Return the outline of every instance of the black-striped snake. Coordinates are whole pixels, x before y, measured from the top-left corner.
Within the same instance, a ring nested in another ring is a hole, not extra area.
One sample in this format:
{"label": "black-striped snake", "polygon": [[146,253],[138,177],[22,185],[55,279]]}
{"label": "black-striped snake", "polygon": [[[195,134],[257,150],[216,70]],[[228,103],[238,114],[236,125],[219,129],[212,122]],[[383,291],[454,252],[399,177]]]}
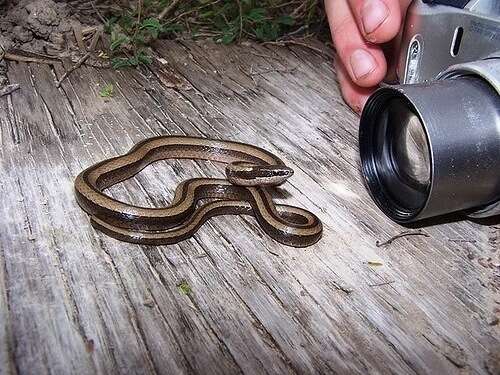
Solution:
{"label": "black-striped snake", "polygon": [[[283,244],[296,247],[305,247],[313,244],[319,240],[322,234],[322,225],[320,220],[313,214],[303,209],[286,205],[275,205],[272,199],[269,187],[280,185],[294,173],[278,157],[258,147],[236,142],[184,136],[162,136],[147,139],[137,144],[126,154],[106,160],[88,168],[78,175],[75,182],[76,201],[90,215],[92,226],[114,238],[131,243],[159,245],[177,243],[192,236],[208,218],[218,215],[237,215],[246,214],[254,216],[264,231],[274,239]],[[103,192],[113,185],[130,178],[152,163],[164,159],[198,159],[226,163],[226,179],[204,178],[195,178],[184,181],[177,186],[172,204],[163,208],[151,208],[135,206],[112,198]],[[200,199],[210,199],[208,203],[197,205]]]}

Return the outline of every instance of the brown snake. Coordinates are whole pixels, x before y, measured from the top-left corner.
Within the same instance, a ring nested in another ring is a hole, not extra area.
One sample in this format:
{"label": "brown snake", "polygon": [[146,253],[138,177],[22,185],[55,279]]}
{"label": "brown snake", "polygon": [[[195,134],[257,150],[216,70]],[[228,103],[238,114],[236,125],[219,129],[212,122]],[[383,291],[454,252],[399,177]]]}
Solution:
{"label": "brown snake", "polygon": [[[103,161],[86,169],[77,176],[75,183],[75,192],[78,203],[91,217],[91,222],[94,227],[112,237],[127,242],[157,245],[176,243],[192,236],[208,218],[218,215],[237,215],[246,214],[254,216],[264,231],[274,239],[283,244],[296,247],[304,247],[312,245],[320,239],[322,232],[322,222],[313,214],[301,208],[284,205],[275,205],[270,194],[269,187],[280,185],[294,173],[278,157],[260,148],[242,143],[184,136],[161,136],[145,140],[135,145],[127,154]],[[195,178],[184,181],[177,186],[172,204],[162,208],[140,207],[116,200],[107,195],[103,191],[113,185],[130,178],[152,163],[164,159],[199,159],[226,163],[226,179],[204,178]],[[210,199],[211,201],[198,207],[197,202],[202,199]]]}

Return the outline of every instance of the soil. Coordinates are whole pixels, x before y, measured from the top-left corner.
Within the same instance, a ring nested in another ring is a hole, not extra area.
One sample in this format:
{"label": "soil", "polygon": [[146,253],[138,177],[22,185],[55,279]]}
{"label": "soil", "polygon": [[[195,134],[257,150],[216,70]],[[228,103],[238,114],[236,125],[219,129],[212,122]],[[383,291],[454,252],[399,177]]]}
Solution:
{"label": "soil", "polygon": [[8,5],[6,0],[0,0],[0,42],[5,50],[12,48],[18,48],[35,52],[50,54],[66,48],[66,34],[72,31],[72,23],[78,23],[84,26],[90,26],[99,24],[98,20],[92,14],[93,10],[82,11],[80,6],[86,1],[64,1],[42,0],[24,0],[10,1]]}
{"label": "soil", "polygon": [[[93,10],[82,11],[81,6],[89,4],[84,0],[63,1],[45,0],[0,0],[0,46],[6,51],[17,49],[54,56],[60,56],[63,52],[74,48],[72,33],[72,24],[79,24],[83,27],[96,25],[101,23],[91,14],[95,14]],[[6,61],[0,61],[0,87],[6,84]]]}

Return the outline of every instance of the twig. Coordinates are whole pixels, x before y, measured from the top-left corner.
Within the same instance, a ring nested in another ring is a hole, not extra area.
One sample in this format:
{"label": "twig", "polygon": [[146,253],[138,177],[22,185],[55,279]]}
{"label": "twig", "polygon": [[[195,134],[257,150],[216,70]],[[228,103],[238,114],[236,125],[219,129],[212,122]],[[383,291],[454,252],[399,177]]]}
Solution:
{"label": "twig", "polygon": [[285,3],[281,3],[276,5],[273,5],[268,8],[273,9],[277,9],[285,7],[293,4],[300,3],[302,2],[300,1],[293,0]]}
{"label": "twig", "polygon": [[209,37],[213,37],[221,34],[209,32],[205,32],[203,33],[198,33],[194,34],[194,37],[198,38]]}
{"label": "twig", "polygon": [[309,28],[305,25],[298,28],[297,29],[286,34],[279,38],[282,40],[287,40],[287,39],[292,37],[295,35],[299,34],[303,31],[308,29]]}
{"label": "twig", "polygon": [[93,26],[91,27],[87,27],[82,29],[82,34],[84,42],[85,41],[93,36],[98,29],[102,27],[103,26],[96,27],[98,26]]}
{"label": "twig", "polygon": [[82,53],[87,50],[86,49],[85,42],[84,44],[83,37],[82,28],[80,23],[76,21],[72,23],[73,33],[79,49]]}
{"label": "twig", "polygon": [[89,48],[88,47],[89,52],[93,52],[95,49],[99,39],[102,35],[103,34],[103,30],[102,27],[99,27],[95,32],[92,38]]}
{"label": "twig", "polygon": [[353,289],[350,288],[346,286],[342,285],[335,281],[333,281],[333,285],[335,289],[339,290],[347,294],[349,294],[353,292]]}
{"label": "twig", "polygon": [[137,5],[137,11],[138,15],[137,16],[137,20],[135,30],[132,39],[135,39],[140,27],[141,18],[142,8],[142,0],[138,0]]}
{"label": "twig", "polygon": [[9,50],[5,52],[10,52],[10,53],[28,57],[45,58],[51,60],[51,59],[58,60],[59,60],[59,56],[52,55],[40,53],[41,52],[36,52],[19,49],[9,49]]}
{"label": "twig", "polygon": [[6,86],[0,89],[0,97],[2,97],[6,95],[8,95],[17,90],[21,87],[20,86],[19,84],[9,84],[11,85],[6,85]]}
{"label": "twig", "polygon": [[92,7],[103,24],[106,24],[106,20],[105,19],[95,5],[94,1],[90,1]]}
{"label": "twig", "polygon": [[280,257],[279,254],[276,253],[268,249],[268,252],[273,255],[277,257]]}
{"label": "twig", "polygon": [[[100,37],[101,37],[103,32],[102,27],[98,27],[100,28],[97,28],[93,36],[87,53],[80,58],[69,70],[67,70],[56,84],[56,87],[59,88],[61,84],[73,71],[77,69],[90,57],[94,50]],[[84,50],[86,50],[87,49],[84,44]]]}
{"label": "twig", "polygon": [[376,247],[380,247],[384,246],[389,245],[396,240],[400,238],[411,236],[418,236],[431,237],[426,233],[425,233],[421,231],[414,232],[406,231],[394,236],[383,242],[381,242],[377,240],[376,243]]}
{"label": "twig", "polygon": [[221,1],[222,0],[215,0],[215,1],[203,5],[193,9],[191,9],[173,17],[169,22],[172,23],[185,16],[198,11],[202,9],[207,7],[212,6]]}
{"label": "twig", "polygon": [[243,29],[243,13],[241,4],[240,0],[236,0],[239,10],[239,18],[240,24],[239,33],[238,42],[241,42],[242,35]]}
{"label": "twig", "polygon": [[60,62],[59,60],[55,58],[52,60],[26,56],[19,55],[11,53],[5,52],[3,56],[4,59],[13,61],[24,62],[32,62],[37,63],[52,64],[56,62]]}
{"label": "twig", "polygon": [[56,87],[59,88],[61,84],[72,72],[80,67],[90,56],[92,52],[93,51],[90,51],[80,58],[80,60],[67,71],[64,74],[58,82],[57,80]]}
{"label": "twig", "polygon": [[391,280],[393,281],[389,281],[380,283],[371,284],[367,284],[368,287],[375,287],[387,285],[393,284],[395,281],[396,280]]}
{"label": "twig", "polygon": [[296,18],[298,14],[306,4],[305,0],[301,5],[294,9],[294,10],[291,15],[291,17]]}
{"label": "twig", "polygon": [[163,10],[158,16],[158,20],[161,20],[175,10],[178,5],[180,4],[181,0],[172,0],[172,1],[170,4],[170,5],[163,9]]}

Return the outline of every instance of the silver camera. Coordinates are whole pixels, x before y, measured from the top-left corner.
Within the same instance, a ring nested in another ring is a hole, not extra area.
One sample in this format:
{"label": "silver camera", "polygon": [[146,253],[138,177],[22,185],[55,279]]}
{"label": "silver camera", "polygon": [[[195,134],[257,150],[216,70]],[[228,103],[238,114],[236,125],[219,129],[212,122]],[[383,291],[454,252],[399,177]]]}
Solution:
{"label": "silver camera", "polygon": [[500,214],[500,0],[415,0],[408,9],[400,47],[393,62],[400,84],[380,88],[368,100],[361,115],[359,137],[363,177],[373,199],[383,212],[397,222],[404,223],[460,211],[471,217],[486,217]]}

